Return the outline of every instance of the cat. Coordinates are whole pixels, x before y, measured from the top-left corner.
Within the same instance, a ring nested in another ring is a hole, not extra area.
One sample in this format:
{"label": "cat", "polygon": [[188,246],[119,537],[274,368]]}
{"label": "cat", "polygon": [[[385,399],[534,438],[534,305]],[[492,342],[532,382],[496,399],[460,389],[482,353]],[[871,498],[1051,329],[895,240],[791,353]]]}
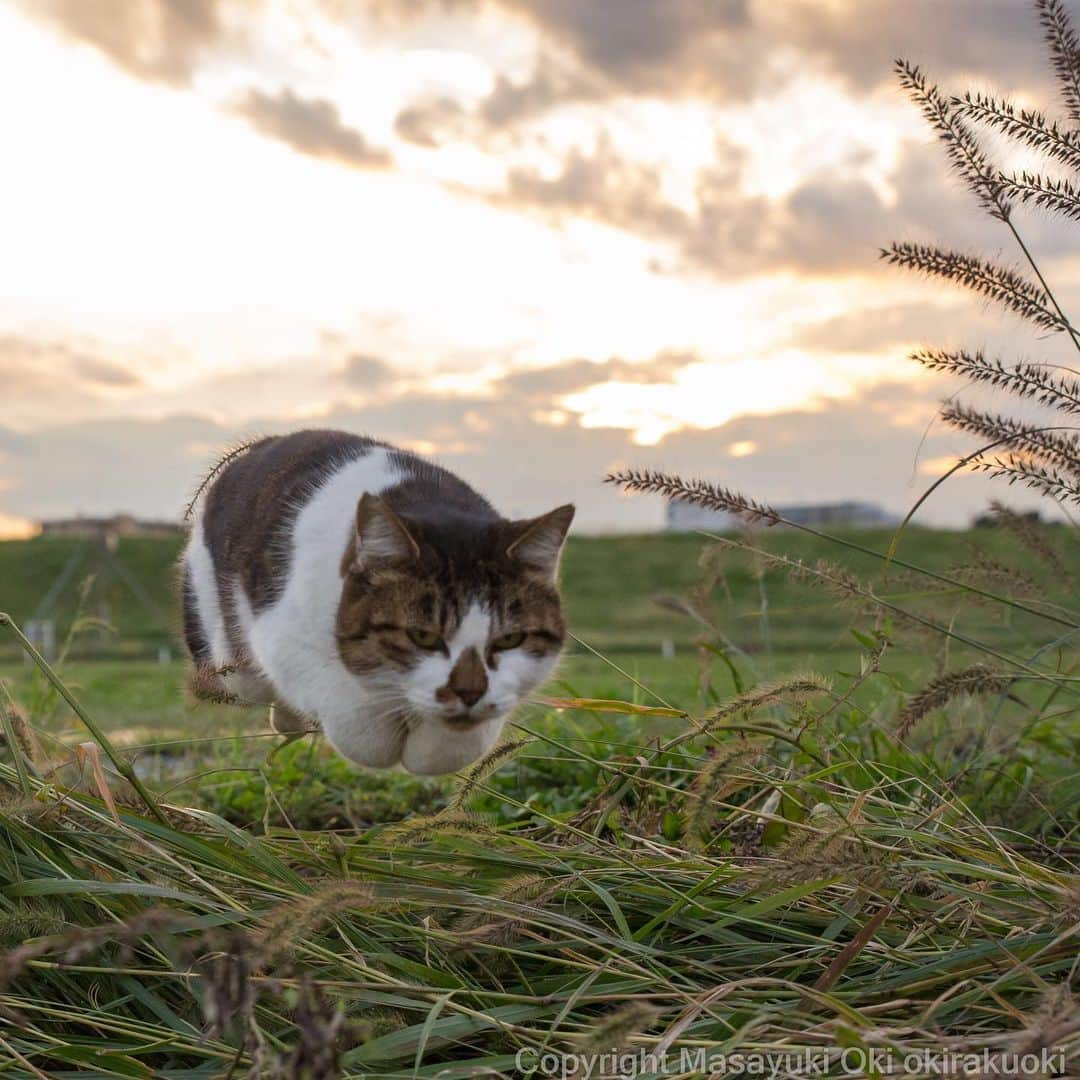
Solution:
{"label": "cat", "polygon": [[260,440],[226,458],[212,476],[179,565],[184,635],[192,663],[188,685],[198,698],[273,705],[279,731],[318,725],[338,753],[362,765],[433,774],[457,771],[491,749],[511,711],[553,672],[566,635],[556,572],[575,507],[567,504],[536,518],[514,521],[501,517],[484,498],[446,469],[385,443],[340,431],[308,430]]}

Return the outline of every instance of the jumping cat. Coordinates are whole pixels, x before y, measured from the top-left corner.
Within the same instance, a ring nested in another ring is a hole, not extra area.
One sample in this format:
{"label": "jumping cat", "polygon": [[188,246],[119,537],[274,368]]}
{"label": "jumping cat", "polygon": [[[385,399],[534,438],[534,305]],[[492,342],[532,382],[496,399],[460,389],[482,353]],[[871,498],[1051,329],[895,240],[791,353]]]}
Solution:
{"label": "jumping cat", "polygon": [[279,731],[317,723],[338,752],[358,763],[428,774],[455,771],[490,750],[513,708],[553,672],[566,632],[556,580],[559,558],[575,509],[569,504],[533,519],[513,521],[501,517],[484,498],[447,470],[382,442],[338,431],[308,430],[260,440],[229,458],[212,479],[180,564],[184,633],[192,661],[190,687],[198,697],[274,705]]}

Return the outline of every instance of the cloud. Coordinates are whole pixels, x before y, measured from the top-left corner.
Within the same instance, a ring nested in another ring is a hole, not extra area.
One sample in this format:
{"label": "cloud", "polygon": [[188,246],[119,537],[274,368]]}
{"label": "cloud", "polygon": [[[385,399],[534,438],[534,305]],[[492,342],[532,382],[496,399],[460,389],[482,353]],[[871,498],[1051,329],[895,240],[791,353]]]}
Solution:
{"label": "cloud", "polygon": [[363,387],[375,387],[386,383],[392,378],[393,374],[392,370],[388,364],[380,358],[364,354],[354,353],[345,358],[343,373],[345,380],[350,383]]}
{"label": "cloud", "polygon": [[[721,103],[745,101],[773,91],[790,79],[815,69],[862,91],[888,80],[892,58],[908,54],[934,71],[982,71],[1012,86],[1049,85],[1037,21],[1029,5],[1012,0],[910,0],[902,5],[894,0],[796,0],[772,5],[736,0],[530,0],[366,0],[364,18],[389,27],[430,21],[436,41],[457,26],[470,32],[490,6],[530,25],[541,37],[541,53],[565,56],[560,73],[544,61],[523,84],[501,77],[483,111],[491,124],[509,124],[560,102],[625,95],[694,95]],[[137,77],[180,85],[189,83],[205,58],[219,47],[256,37],[264,7],[262,0],[20,0],[27,13],[96,48]],[[322,12],[346,24],[362,24],[354,7],[336,0],[321,0]]]}
{"label": "cloud", "polygon": [[415,102],[398,113],[394,125],[395,133],[401,138],[416,145],[430,149],[436,148],[449,138],[463,137],[467,130],[467,112],[461,103],[444,96],[425,99]]}
{"label": "cloud", "polygon": [[546,53],[541,53],[532,74],[523,81],[514,80],[502,73],[497,76],[491,91],[480,103],[477,113],[486,126],[492,129],[506,128],[541,114],[552,107],[570,102],[597,101],[607,96],[605,82],[595,77],[592,72],[559,62]]}
{"label": "cloud", "polygon": [[966,310],[962,305],[933,303],[918,301],[853,310],[840,315],[801,326],[792,334],[791,344],[806,348],[825,350],[836,353],[880,353],[891,347],[906,346],[919,342],[934,342],[951,343],[964,338],[977,340],[987,329],[986,312]]}
{"label": "cloud", "polygon": [[[744,34],[750,27],[746,0],[666,0],[662,5],[650,0],[497,0],[496,5],[534,25],[541,35],[534,68],[524,79],[497,72],[489,94],[469,106],[442,95],[411,102],[399,115],[396,126],[400,136],[430,148],[452,138],[484,142],[558,108],[581,103],[603,103],[624,95],[656,96],[683,95],[694,88],[721,103],[753,96],[759,66],[745,47]],[[387,20],[397,17],[415,18],[419,7],[410,4],[403,13],[397,0],[379,0],[374,5]],[[447,7],[468,22],[477,19],[482,4],[462,0]]]}
{"label": "cloud", "polygon": [[[823,75],[863,94],[892,81],[892,63],[897,55],[910,56],[934,74],[977,71],[1009,88],[1048,89],[1051,83],[1037,20],[1031,6],[1012,0],[911,0],[902,4],[892,0],[790,0],[783,4],[755,4],[745,0],[589,0],[494,0],[494,6],[530,24],[540,34],[540,61],[530,78],[519,83],[502,76],[474,116],[489,130],[510,127],[545,110],[570,103],[621,97],[692,97],[726,106],[773,95],[793,80],[811,74]],[[371,0],[368,6],[385,22],[422,19],[424,13],[458,17],[461,26],[471,26],[485,6],[480,0],[425,5],[401,0]],[[405,122],[406,129],[438,114],[417,105]]]}
{"label": "cloud", "polygon": [[71,357],[72,368],[87,384],[109,387],[134,387],[140,385],[142,381],[136,373],[110,361],[90,356],[75,355]]}
{"label": "cloud", "polygon": [[815,69],[864,91],[891,79],[891,62],[898,55],[908,55],[935,71],[980,71],[1013,85],[1030,85],[1032,74],[1047,68],[1034,9],[1015,0],[907,0],[849,0],[845,3],[793,0],[783,4],[753,4],[739,0],[703,4],[700,0],[591,0],[498,0],[505,8],[523,15],[554,41],[566,46],[586,69],[604,75],[614,93],[654,94],[695,94],[723,103],[746,100],[772,92],[792,78]]}
{"label": "cloud", "polygon": [[[6,418],[10,423],[40,415],[43,406],[53,414],[58,410],[112,398],[118,393],[142,386],[142,380],[136,372],[116,362],[93,354],[74,344],[54,341],[45,341],[8,334],[0,336],[0,384],[3,388]],[[4,445],[0,437],[0,449]]]}
{"label": "cloud", "polygon": [[676,353],[663,353],[644,362],[629,362],[618,357],[601,362],[578,359],[564,361],[560,363],[512,372],[504,376],[495,385],[495,395],[501,399],[510,399],[538,406],[551,404],[553,397],[614,380],[629,383],[651,383],[671,378],[678,370],[698,362],[698,357],[692,354]]}
{"label": "cloud", "polygon": [[429,96],[412,102],[400,111],[395,121],[395,131],[401,138],[426,148],[435,148],[448,141],[467,141],[484,144],[514,132],[523,123],[546,114],[551,109],[577,103],[603,101],[612,94],[606,80],[581,67],[556,60],[546,52],[541,52],[534,69],[525,79],[514,79],[503,73],[497,73],[490,91],[477,102],[469,106],[446,95]]}
{"label": "cloud", "polygon": [[234,105],[234,111],[249,121],[254,128],[266,136],[282,141],[300,153],[362,169],[386,169],[393,163],[390,154],[384,149],[372,146],[360,132],[344,124],[337,106],[326,99],[301,97],[288,88],[283,88],[275,95],[252,88]]}
{"label": "cloud", "polygon": [[206,53],[232,36],[237,16],[261,6],[253,0],[113,0],[24,0],[23,6],[28,13],[53,25],[70,38],[96,47],[119,66],[141,79],[181,85],[189,83],[199,62]]}
{"label": "cloud", "polygon": [[[620,465],[663,468],[720,482],[762,500],[780,503],[856,498],[880,503],[894,511],[906,511],[927,483],[917,472],[918,461],[939,459],[969,448],[964,438],[934,426],[920,449],[921,434],[936,410],[937,381],[929,379],[885,384],[817,411],[794,410],[773,415],[737,418],[717,429],[676,432],[653,447],[631,446],[624,431],[565,423],[556,427],[534,408],[545,394],[505,387],[493,398],[411,393],[359,407],[339,404],[318,419],[317,426],[340,427],[402,444],[430,444],[434,456],[488,496],[508,516],[525,516],[572,499],[578,504],[581,529],[656,527],[663,519],[661,499],[626,498],[601,483],[604,473]],[[94,514],[126,509],[149,516],[177,516],[215,451],[250,433],[273,433],[301,426],[272,419],[240,428],[199,416],[173,415],[150,421],[117,418],[59,425],[17,439],[4,468],[19,484],[3,496],[3,512],[19,517],[57,516],[79,509]],[[920,520],[963,524],[993,493],[1027,506],[1035,499],[974,477],[957,476],[930,502]],[[732,457],[729,448],[740,443],[755,443],[755,453]]]}
{"label": "cloud", "polygon": [[508,172],[504,191],[491,196],[493,202],[518,209],[539,210],[555,216],[575,215],[595,220],[649,236],[668,237],[685,232],[689,218],[684,211],[668,202],[662,192],[662,178],[658,169],[621,158],[609,138],[601,136],[591,152],[575,147],[568,152],[557,171],[553,175],[533,166],[512,167]]}
{"label": "cloud", "polygon": [[[784,270],[815,274],[878,273],[878,251],[894,239],[915,240],[994,254],[1004,251],[1005,262],[1020,253],[999,223],[988,218],[964,186],[950,173],[943,153],[935,141],[903,143],[885,187],[843,172],[824,172],[810,177],[779,198],[747,194],[743,178],[745,155],[743,149],[718,139],[714,162],[699,173],[691,208],[676,205],[666,196],[659,168],[622,157],[609,137],[601,135],[592,149],[570,148],[554,172],[533,165],[509,168],[503,190],[481,196],[508,209],[539,214],[557,223],[573,217],[610,225],[671,248],[677,259],[660,263],[671,272],[703,271],[723,279]],[[1071,238],[1050,216],[1022,206],[1015,212],[1027,242],[1045,257],[1069,253]]]}
{"label": "cloud", "polygon": [[1034,5],[1013,0],[908,0],[904,4],[889,0],[855,0],[846,4],[804,2],[783,13],[787,27],[780,29],[780,42],[786,41],[856,89],[868,89],[892,79],[891,62],[900,55],[921,64],[933,78],[944,78],[953,73],[977,73],[1008,88],[1050,88],[1049,66]]}
{"label": "cloud", "polygon": [[506,6],[527,16],[557,41],[569,47],[589,68],[603,73],[620,87],[648,92],[685,86],[704,76],[704,81],[713,85],[726,75],[712,66],[718,46],[751,26],[748,0],[714,0],[710,4],[695,0],[668,0],[660,5],[651,0],[590,0],[589,4],[573,0],[503,0]]}
{"label": "cloud", "polygon": [[[377,22],[397,23],[421,21],[431,15],[451,14],[459,12],[472,16],[479,8],[482,0],[364,0],[363,5],[364,14]],[[352,16],[357,6],[349,0],[318,0],[319,4],[330,14],[339,18]]]}

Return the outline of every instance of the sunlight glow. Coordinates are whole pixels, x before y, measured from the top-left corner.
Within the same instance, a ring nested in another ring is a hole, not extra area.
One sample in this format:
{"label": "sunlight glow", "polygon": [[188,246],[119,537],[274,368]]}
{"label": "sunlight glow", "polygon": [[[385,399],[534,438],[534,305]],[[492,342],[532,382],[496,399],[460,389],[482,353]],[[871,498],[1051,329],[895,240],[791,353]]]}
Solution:
{"label": "sunlight glow", "polygon": [[0,512],[0,541],[9,540],[29,539],[37,535],[40,531],[40,527],[38,523],[25,518],[10,515]]}
{"label": "sunlight glow", "polygon": [[739,458],[749,456],[755,453],[758,449],[758,444],[753,440],[742,440],[732,443],[728,448],[728,454],[732,457]]}
{"label": "sunlight glow", "polygon": [[749,358],[726,363],[708,362],[691,365],[676,372],[670,383],[632,383],[613,381],[597,384],[562,398],[561,406],[578,414],[583,428],[621,428],[632,432],[633,441],[639,445],[653,445],[672,432],[685,428],[716,428],[741,415],[766,415],[790,410],[819,411],[827,401],[851,398],[860,387],[873,383],[878,365],[873,358],[830,358],[791,349],[765,358]]}

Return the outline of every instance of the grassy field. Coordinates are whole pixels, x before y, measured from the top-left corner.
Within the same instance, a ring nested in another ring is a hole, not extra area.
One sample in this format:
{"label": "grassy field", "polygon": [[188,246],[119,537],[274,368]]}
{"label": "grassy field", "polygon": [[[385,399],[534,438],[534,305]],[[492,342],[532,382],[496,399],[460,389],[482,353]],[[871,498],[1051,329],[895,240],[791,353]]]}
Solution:
{"label": "grassy field", "polygon": [[[0,543],[0,603],[21,625],[34,614],[74,554],[79,557],[74,573],[49,612],[63,638],[77,614],[94,617],[104,610],[110,628],[84,632],[72,643],[71,658],[149,658],[164,645],[180,656],[174,568],[182,541],[122,538],[115,558],[146,599],[142,603],[122,577],[99,562],[92,544],[54,538]],[[668,641],[678,654],[693,650],[701,624],[656,602],[664,596],[683,597],[702,582],[701,554],[708,541],[695,534],[647,534],[612,537],[572,537],[563,562],[563,582],[569,622],[574,634],[607,655],[638,659],[655,677],[664,678],[665,665],[653,666]],[[718,553],[709,604],[712,621],[765,675],[836,653],[853,655],[850,612],[832,597],[790,580],[784,569],[766,566],[749,554],[734,551]],[[959,532],[911,528],[899,553],[906,560],[939,572],[963,566],[970,580],[993,581],[997,563],[1011,561],[1017,566],[1011,587],[1037,588],[1039,566],[1012,538],[993,529]],[[1031,623],[988,605],[965,615],[967,628],[1003,646],[1022,647],[1033,631]],[[825,540],[788,531],[766,530],[752,534],[751,543],[811,565],[821,559],[837,560],[837,550]],[[935,583],[895,571],[884,593],[903,602],[921,599]],[[844,551],[844,566],[867,579],[880,571],[879,561],[856,552]],[[883,552],[892,536],[888,531],[862,531],[839,537]],[[20,660],[20,651],[11,639],[0,641],[0,666]],[[1056,545],[1066,548],[1075,541],[1061,529],[1050,531]],[[79,594],[93,577],[90,594]]]}
{"label": "grassy field", "polygon": [[[649,534],[617,537],[572,537],[564,559],[563,578],[568,620],[574,636],[550,693],[560,696],[602,698],[705,708],[746,686],[804,670],[857,671],[865,646],[852,631],[871,632],[875,618],[862,618],[830,588],[817,588],[745,551],[718,549],[696,534]],[[129,746],[254,733],[264,727],[261,714],[190,704],[182,695],[183,667],[173,571],[180,541],[122,539],[116,557],[148,602],[142,602],[120,576],[96,566],[94,549],[68,540],[38,540],[0,544],[0,607],[24,625],[76,550],[85,551],[76,571],[52,609],[61,641],[72,634],[62,672],[83,703],[120,745]],[[896,569],[880,594],[915,611],[929,611],[954,630],[1016,656],[1029,655],[1041,645],[1042,621],[998,604],[955,604],[949,591]],[[1009,561],[1018,566],[1017,584],[1034,584],[1031,555],[996,529],[965,533],[912,529],[901,551],[904,559],[938,571],[967,568],[961,576],[996,588]],[[921,639],[918,647],[893,650],[882,668],[900,703],[902,690],[915,690],[944,663],[967,664],[981,657],[961,641]],[[810,566],[836,553],[826,541],[792,532],[766,531],[753,534],[747,542]],[[12,637],[0,638],[0,673],[21,696],[45,693],[42,681]],[[46,694],[33,710],[51,732],[74,738],[76,720],[55,696]],[[869,579],[881,568],[873,557],[846,551],[844,567]],[[888,548],[889,532],[859,532],[843,538],[880,552]],[[1064,549],[1072,542],[1061,529],[1053,542]],[[108,626],[95,625],[99,609],[108,615]],[[881,685],[866,688],[871,697],[880,697]],[[158,653],[164,646],[172,659],[163,663]],[[918,627],[902,627],[910,639]]]}
{"label": "grassy field", "polygon": [[[172,631],[171,542],[127,541],[116,554],[147,602],[116,580],[78,596],[79,570],[55,610],[61,631],[76,627],[59,674],[104,737],[97,742],[10,634],[0,642],[6,745],[0,764],[5,840],[0,859],[0,1066],[11,1075],[217,1077],[245,1075],[423,1077],[552,1075],[543,1054],[580,1078],[602,1053],[667,1055],[614,1075],[699,1076],[722,1054],[830,1054],[829,1074],[868,1076],[871,1049],[901,1062],[906,1054],[1059,1052],[1074,1065],[1080,1049],[1080,1009],[1074,996],[1080,926],[1077,633],[1080,629],[1076,537],[1062,528],[1042,534],[1038,551],[998,528],[965,534],[910,530],[898,555],[946,581],[819,539],[776,529],[748,534],[739,550],[687,535],[574,538],[565,556],[564,585],[574,641],[553,685],[515,717],[511,745],[462,778],[430,779],[352,769],[313,737],[289,743],[269,732],[262,713],[186,704]],[[0,608],[25,621],[72,555],[66,541],[0,544]],[[889,536],[859,532],[841,539],[881,552]],[[80,618],[108,610],[110,630]]]}

